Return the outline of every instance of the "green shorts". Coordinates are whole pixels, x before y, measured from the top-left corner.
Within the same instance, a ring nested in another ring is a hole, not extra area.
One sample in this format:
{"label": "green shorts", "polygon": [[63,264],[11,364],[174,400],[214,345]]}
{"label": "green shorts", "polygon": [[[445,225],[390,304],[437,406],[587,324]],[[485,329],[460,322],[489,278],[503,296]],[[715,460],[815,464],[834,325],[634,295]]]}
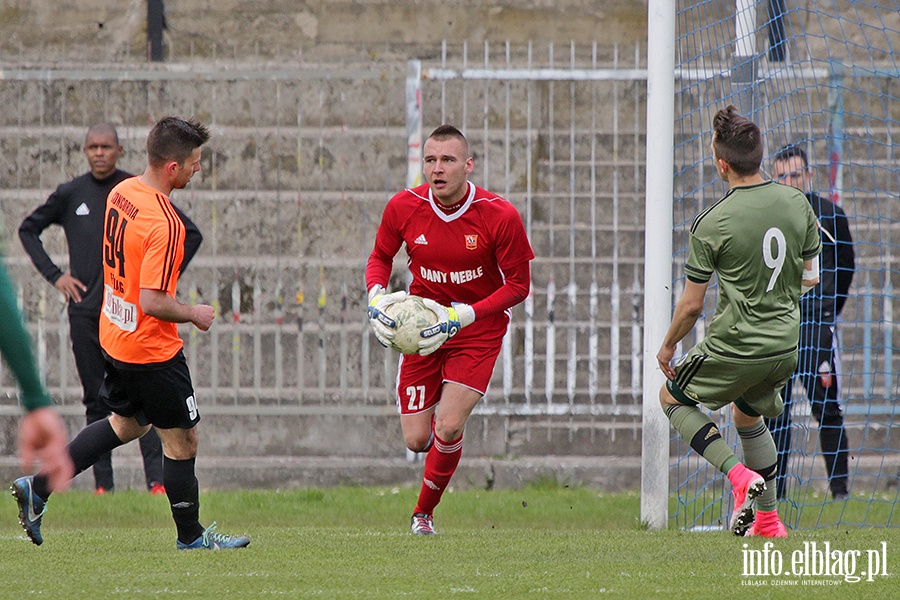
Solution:
{"label": "green shorts", "polygon": [[780,392],[795,371],[798,359],[797,351],[774,357],[762,359],[730,359],[709,353],[702,341],[695,346],[674,366],[676,373],[675,381],[667,381],[666,386],[675,399],[686,405],[700,404],[712,411],[718,410],[734,401],[746,414],[748,408],[764,417],[773,418],[781,414],[784,408]]}

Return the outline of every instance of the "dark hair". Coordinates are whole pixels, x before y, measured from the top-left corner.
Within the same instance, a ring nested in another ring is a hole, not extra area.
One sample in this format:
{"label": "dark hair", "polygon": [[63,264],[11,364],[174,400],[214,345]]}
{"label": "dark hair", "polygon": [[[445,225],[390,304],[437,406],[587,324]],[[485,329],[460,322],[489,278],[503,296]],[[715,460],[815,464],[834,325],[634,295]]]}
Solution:
{"label": "dark hair", "polygon": [[713,120],[714,137],[713,146],[717,158],[725,161],[738,176],[748,176],[758,173],[762,159],[763,151],[762,136],[757,125],[737,112],[737,108],[733,105],[729,105],[718,111]]}
{"label": "dark hair", "polygon": [[148,161],[151,166],[158,167],[170,161],[174,161],[181,165],[190,157],[194,150],[207,142],[210,136],[209,129],[192,119],[186,120],[172,116],[168,116],[156,123],[149,133],[147,141]]}
{"label": "dark hair", "polygon": [[86,134],[85,140],[92,135],[99,135],[112,134],[116,144],[119,145],[119,137],[115,126],[109,123],[98,123],[89,128]]}
{"label": "dark hair", "polygon": [[804,167],[808,167],[808,161],[806,151],[798,144],[790,144],[781,148],[773,157],[773,161],[786,161],[793,157],[799,157],[801,160]]}
{"label": "dark hair", "polygon": [[466,154],[468,154],[468,141],[462,132],[453,125],[443,124],[435,129],[429,136],[429,139],[434,139],[442,141],[452,138],[459,139],[462,143]]}

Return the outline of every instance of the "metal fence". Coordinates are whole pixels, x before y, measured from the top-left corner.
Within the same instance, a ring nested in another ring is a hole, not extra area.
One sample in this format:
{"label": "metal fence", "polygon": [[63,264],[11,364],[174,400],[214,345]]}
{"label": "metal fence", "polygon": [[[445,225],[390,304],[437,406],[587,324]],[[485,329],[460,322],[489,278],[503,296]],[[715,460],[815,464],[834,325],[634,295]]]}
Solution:
{"label": "metal fence", "polygon": [[[21,287],[20,295],[50,390],[72,414],[79,412],[80,389],[69,346],[65,309],[56,292],[34,271],[15,238],[16,224],[59,184],[86,170],[80,147],[86,126],[101,119],[117,123],[127,152],[120,166],[135,173],[144,167],[143,144],[150,123],[167,113],[194,115],[212,126],[213,138],[203,156],[203,172],[173,198],[200,226],[206,241],[180,282],[181,299],[215,304],[220,316],[207,334],[185,327],[186,353],[207,414],[383,414],[392,410],[396,357],[372,340],[365,315],[364,267],[385,201],[406,184],[408,138],[405,108],[408,64],[387,64],[375,69],[347,67],[270,69],[247,66],[86,67],[72,70],[7,70],[0,73],[0,100],[24,109],[0,114],[0,143],[9,162],[0,169],[0,200],[5,218],[6,262]],[[537,256],[533,264],[533,294],[515,312],[488,394],[477,410],[481,413],[621,420],[636,433],[640,408],[645,70],[640,49],[584,47],[451,47],[445,44],[440,58],[420,61],[421,119],[426,133],[442,122],[453,122],[468,135],[477,165],[472,180],[510,199],[520,210]],[[65,248],[58,231],[44,237],[58,263],[65,263]],[[405,284],[403,252],[395,264],[394,284]],[[3,392],[12,392],[9,375],[0,371]],[[16,410],[11,399],[1,409]]]}

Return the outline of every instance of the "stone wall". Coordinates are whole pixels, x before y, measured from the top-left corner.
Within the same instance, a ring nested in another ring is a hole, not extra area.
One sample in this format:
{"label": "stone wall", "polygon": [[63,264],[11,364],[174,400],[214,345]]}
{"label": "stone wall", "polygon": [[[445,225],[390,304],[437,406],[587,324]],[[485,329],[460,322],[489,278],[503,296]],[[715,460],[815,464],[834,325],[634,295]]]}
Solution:
{"label": "stone wall", "polygon": [[[262,0],[250,3],[233,0],[169,0],[165,2],[167,23],[166,43],[169,60],[185,61],[190,58],[253,61],[328,61],[337,59],[362,62],[439,56],[441,40],[478,47],[486,41],[522,44],[530,40],[539,44],[552,41],[562,45],[602,40],[604,47],[617,43],[631,45],[646,38],[646,0],[550,0],[502,1],[466,0],[450,4],[433,0]],[[35,2],[28,0],[3,0],[0,5],[0,60],[7,63],[53,63],[110,62],[146,56],[146,0],[129,0],[113,3],[102,0]]]}
{"label": "stone wall", "polygon": [[[562,62],[573,41],[584,56],[601,34],[600,60],[610,62],[615,42],[632,50],[645,36],[646,2],[568,0],[509,2],[357,1],[326,2],[175,0],[167,1],[166,69],[260,70],[285,68],[305,73],[301,80],[272,84],[237,77],[229,83],[114,80],[116,71],[156,68],[146,63],[145,1],[111,3],[98,0],[53,3],[0,0],[0,63],[4,69],[39,68],[110,71],[108,80],[8,81],[0,86],[0,102],[18,109],[0,114],[0,150],[9,158],[0,168],[0,214],[6,222],[7,264],[22,286],[33,335],[47,346],[47,384],[57,390],[73,434],[82,423],[74,368],[58,318],[55,292],[36,275],[15,240],[15,225],[59,183],[85,170],[80,147],[86,125],[103,119],[118,123],[126,151],[121,166],[134,172],[142,168],[147,125],[163,113],[192,114],[215,126],[202,174],[176,198],[206,234],[206,241],[183,282],[182,291],[196,285],[200,301],[216,302],[222,315],[218,363],[212,365],[211,336],[203,335],[192,368],[201,399],[201,469],[206,487],[414,482],[420,467],[405,461],[398,420],[384,391],[391,380],[390,371],[375,374],[365,398],[357,385],[345,394],[331,387],[342,357],[333,336],[326,349],[329,386],[323,396],[284,399],[272,392],[272,330],[276,315],[275,289],[280,281],[289,300],[299,288],[307,297],[305,309],[288,302],[279,317],[293,324],[306,315],[306,351],[298,351],[296,329],[283,337],[287,365],[304,363],[308,378],[317,377],[319,336],[316,321],[356,320],[344,359],[358,365],[363,332],[360,274],[386,196],[404,185],[406,158],[403,97],[406,60],[418,57],[439,65],[443,42],[457,64],[465,42],[470,61],[483,61],[486,40],[498,52],[508,40],[520,66],[529,40],[544,63],[551,42]],[[459,485],[514,485],[553,474],[566,483],[635,488],[640,438],[634,415],[609,418],[493,414],[473,417],[467,430],[466,455],[474,464]],[[530,165],[516,152],[510,177],[521,188],[530,170],[534,180],[535,249],[548,255],[548,214],[553,214],[548,179],[567,180],[570,171],[538,152]],[[262,390],[233,398],[230,320],[239,309],[247,326],[237,367],[242,381],[252,381],[254,364],[252,326],[264,319]],[[141,486],[136,447],[116,451],[119,486]],[[0,405],[0,456],[14,454],[15,402]],[[611,180],[611,126],[604,110],[599,127],[599,178]],[[512,108],[512,146],[527,145],[524,111],[518,101]],[[496,138],[486,144],[475,127],[471,138],[478,160],[504,153]],[[579,201],[570,220],[567,201],[556,208],[559,222],[589,223],[588,205]],[[538,147],[568,151],[564,132],[549,137],[540,121]],[[535,277],[569,278],[565,262],[536,265]],[[323,264],[331,295],[325,311],[315,309]],[[66,249],[57,232],[47,232],[47,245],[61,259]],[[538,86],[538,112],[545,120],[548,86]],[[503,96],[494,91],[492,126],[498,126]],[[622,142],[622,154],[634,156],[637,134]],[[585,194],[586,165],[578,165],[579,196]],[[487,177],[502,179],[501,162],[494,160]],[[211,370],[219,368],[222,385],[212,388]],[[434,102],[428,105],[427,123],[438,120]],[[579,228],[577,246],[588,248],[586,232]],[[564,390],[565,372],[559,369],[556,385]],[[342,286],[350,291],[347,305],[340,299]],[[547,313],[540,291],[536,310]],[[637,246],[626,260],[638,262]],[[0,466],[14,473],[9,457]],[[637,205],[633,190],[622,192]],[[89,486],[87,474],[77,484]],[[239,306],[232,301],[235,284]]]}

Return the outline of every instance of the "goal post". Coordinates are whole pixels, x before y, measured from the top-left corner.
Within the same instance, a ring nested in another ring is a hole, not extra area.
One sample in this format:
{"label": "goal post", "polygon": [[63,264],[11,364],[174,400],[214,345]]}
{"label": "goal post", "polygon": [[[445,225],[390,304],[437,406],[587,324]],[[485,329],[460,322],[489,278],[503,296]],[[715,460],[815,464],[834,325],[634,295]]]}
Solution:
{"label": "goal post", "polygon": [[658,391],[666,380],[656,362],[656,351],[666,332],[671,314],[672,291],[673,183],[674,104],[675,4],[670,0],[650,0],[648,18],[648,56],[645,200],[643,373],[641,488],[641,521],[653,530],[667,527],[669,486],[669,424],[659,404]]}

